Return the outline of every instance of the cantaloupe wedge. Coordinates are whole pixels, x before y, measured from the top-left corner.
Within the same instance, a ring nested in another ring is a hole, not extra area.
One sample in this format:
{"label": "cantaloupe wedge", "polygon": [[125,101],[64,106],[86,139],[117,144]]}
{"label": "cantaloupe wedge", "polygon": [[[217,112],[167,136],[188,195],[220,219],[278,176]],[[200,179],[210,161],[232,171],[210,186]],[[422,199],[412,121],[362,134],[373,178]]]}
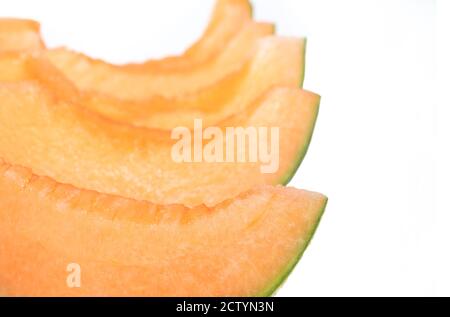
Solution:
{"label": "cantaloupe wedge", "polygon": [[0,19],[0,53],[2,52],[26,50],[34,50],[43,49],[44,45],[40,36],[40,27],[39,23],[30,20],[12,19]]}
{"label": "cantaloupe wedge", "polygon": [[[306,249],[325,209],[327,198],[321,194],[273,185],[287,182],[303,159],[312,136],[320,102],[319,95],[296,88],[302,86],[304,66],[304,40],[265,37],[273,32],[272,25],[251,21],[251,9],[247,0],[218,0],[212,20],[203,37],[182,55],[138,64],[114,65],[63,49],[46,50],[40,36],[38,23],[21,20],[0,20],[0,296],[268,296],[281,284]],[[208,143],[208,138],[190,129],[197,118],[203,119],[203,127],[215,126],[214,133],[228,137],[229,128],[259,128],[256,143],[251,146],[252,130],[240,140],[233,139],[231,144],[220,144],[213,149],[223,151],[222,158],[230,162],[204,162],[203,147],[191,149],[194,162],[175,162],[173,128],[178,125],[187,126],[182,132],[193,133],[192,138]],[[252,161],[250,151],[257,145],[258,160],[267,149],[261,149],[262,143],[274,153],[276,162]],[[81,286],[70,285],[68,268],[80,267]],[[279,128],[279,142],[272,143],[277,137],[271,128]],[[274,164],[270,173],[261,167]]]}
{"label": "cantaloupe wedge", "polygon": [[[281,88],[273,89],[243,111],[220,123],[217,128],[225,135],[226,127],[279,127],[279,160],[274,173],[261,173],[261,162],[232,163],[176,163],[171,154],[175,142],[168,131],[133,127],[106,119],[80,105],[80,99],[70,86],[64,84],[64,78],[48,73],[46,81],[2,81],[0,85],[0,157],[10,162],[31,168],[37,174],[51,177],[57,181],[92,190],[162,204],[180,203],[191,207],[204,203],[211,206],[260,184],[278,184],[288,180],[295,171],[307,151],[318,112],[319,96],[303,90],[291,88]],[[246,141],[240,148],[236,142],[231,148],[235,153],[249,153],[249,145]]]}
{"label": "cantaloupe wedge", "polygon": [[[216,0],[216,4],[212,16],[211,20],[202,37],[180,56],[172,56],[157,60],[150,60],[140,64],[129,64],[126,68],[133,69],[146,69],[152,71],[177,71],[191,69],[204,63],[209,61],[220,53],[231,41],[235,36],[245,25],[251,21],[252,9],[248,0]],[[40,26],[38,22],[32,20],[22,19],[8,19],[2,18],[0,21],[0,51],[35,50],[45,48],[40,32]],[[271,25],[262,23],[261,26],[270,29],[274,27]]]}
{"label": "cantaloupe wedge", "polygon": [[[177,126],[186,126],[191,127],[195,119],[203,119],[204,126],[214,125],[230,115],[243,111],[246,107],[271,88],[275,86],[297,87],[303,85],[305,40],[301,39],[274,37],[268,37],[258,42],[258,50],[255,56],[248,62],[246,75],[238,79],[239,84],[231,90],[226,89],[227,83],[215,85],[211,88],[198,93],[176,98],[155,97],[147,101],[127,101],[95,93],[84,93],[82,105],[88,108],[114,120],[140,126],[163,129],[170,129]],[[41,58],[30,58],[27,63],[26,56],[3,54],[0,58],[0,65],[3,65],[4,74],[0,74],[0,79],[5,77],[7,71],[12,68],[6,64],[16,64],[22,62],[28,70],[30,79],[34,77],[38,80],[47,80],[49,73],[54,72],[45,60]],[[24,76],[23,71],[18,76],[17,80]]]}
{"label": "cantaloupe wedge", "polygon": [[273,33],[273,26],[269,24],[250,22],[239,32],[219,55],[198,67],[181,71],[163,72],[148,71],[147,67],[131,69],[126,66],[114,65],[101,60],[93,59],[85,55],[62,48],[47,51],[47,56],[55,66],[59,69],[83,91],[91,91],[105,94],[116,98],[136,100],[145,100],[157,96],[170,98],[207,89],[215,83],[226,79],[227,87],[220,85],[224,90],[229,91],[236,88],[240,83],[239,79],[246,74],[245,66],[257,48],[256,44],[258,40]]}
{"label": "cantaloupe wedge", "polygon": [[144,67],[151,71],[172,71],[189,70],[211,60],[213,58],[221,53],[243,27],[247,23],[252,19],[252,9],[248,0],[217,0],[212,16],[211,20],[202,37],[180,56],[172,56],[157,60],[152,60],[138,64],[132,64],[126,65],[131,69],[141,69]]}
{"label": "cantaloupe wedge", "polygon": [[[160,206],[79,189],[58,183],[48,178],[35,175],[28,169],[9,165],[2,162],[0,168],[0,282],[3,295],[52,296],[255,296],[270,295],[284,279],[304,252],[318,224],[326,204],[326,198],[320,194],[288,188],[274,187],[260,187],[209,209],[203,206],[190,209],[180,206]],[[79,264],[81,288],[69,288],[67,282],[69,274],[66,270],[69,264]]]}

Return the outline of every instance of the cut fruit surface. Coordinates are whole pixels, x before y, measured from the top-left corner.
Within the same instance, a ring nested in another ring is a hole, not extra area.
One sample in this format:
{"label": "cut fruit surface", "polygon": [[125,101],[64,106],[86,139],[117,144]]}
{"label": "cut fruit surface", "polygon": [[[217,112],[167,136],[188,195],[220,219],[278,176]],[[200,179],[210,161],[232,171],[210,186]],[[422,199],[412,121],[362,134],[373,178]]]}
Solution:
{"label": "cut fruit surface", "polygon": [[[248,61],[244,72],[237,77],[233,76],[227,78],[198,93],[190,94],[177,98],[154,97],[146,101],[127,101],[95,93],[85,93],[83,103],[85,107],[117,121],[128,123],[138,126],[163,129],[170,129],[177,126],[186,126],[191,127],[194,119],[202,119],[204,126],[212,125],[235,113],[245,110],[246,107],[271,88],[275,86],[298,87],[302,86],[304,70],[305,40],[301,39],[273,37],[268,37],[258,42],[258,48],[254,57]],[[42,79],[49,75],[44,65],[35,63],[34,67],[30,67],[30,71]]]}
{"label": "cut fruit surface", "polygon": [[[198,207],[191,209],[176,205],[162,206],[92,192],[57,183],[49,178],[33,175],[29,169],[9,165],[3,162],[0,166],[0,283],[4,295],[49,296],[243,296],[270,295],[301,256],[312,236],[326,205],[326,198],[320,194],[289,188],[262,186],[212,208]],[[66,267],[73,263],[80,266],[82,288],[68,288]]]}
{"label": "cut fruit surface", "polygon": [[172,71],[189,70],[211,60],[211,59],[220,54],[233,39],[238,32],[251,20],[252,14],[252,10],[248,0],[217,0],[212,16],[211,20],[202,37],[180,56],[172,56],[159,60],[152,60],[139,64],[132,64],[126,65],[131,69],[142,69],[144,66],[146,70],[154,71]]}
{"label": "cut fruit surface", "polygon": [[234,76],[237,80],[233,80],[228,84],[235,88],[239,84],[239,78],[246,74],[245,66],[257,48],[256,44],[258,40],[273,33],[273,27],[268,24],[249,22],[233,39],[219,55],[199,67],[181,71],[159,73],[150,71],[146,68],[132,69],[126,66],[113,65],[103,61],[90,58],[88,56],[61,48],[47,51],[47,56],[56,67],[60,70],[83,91],[91,91],[105,94],[117,98],[135,100],[146,100],[155,96],[160,96],[169,98],[197,92],[210,86],[230,76]]}
{"label": "cut fruit surface", "polygon": [[32,20],[12,19],[0,19],[0,53],[11,51],[32,50],[43,49],[44,45],[41,39],[40,32],[40,24]]}
{"label": "cut fruit surface", "polygon": [[[172,56],[157,60],[151,60],[138,64],[130,64],[125,67],[131,70],[143,70],[163,72],[167,71],[169,72],[187,70],[191,69],[209,61],[221,53],[245,25],[251,22],[252,11],[250,3],[246,0],[216,0],[216,4],[209,24],[201,38],[189,48],[181,56]],[[31,20],[21,19],[0,19],[0,52],[10,51],[31,50],[41,49],[45,48],[40,31],[40,27],[39,23]],[[269,32],[273,32],[273,26],[267,24],[261,23],[261,29],[265,29]]]}
{"label": "cut fruit surface", "polygon": [[[262,162],[228,163],[178,163],[173,160],[172,150],[176,140],[171,139],[170,131],[141,128],[115,122],[89,111],[79,104],[80,100],[69,84],[65,85],[64,78],[48,72],[47,81],[5,81],[0,84],[0,136],[0,156],[8,161],[31,168],[37,174],[51,177],[57,181],[96,191],[164,204],[177,203],[193,206],[204,203],[211,206],[260,184],[280,184],[304,156],[309,145],[318,111],[320,97],[312,93],[292,88],[276,88],[267,93],[243,112],[233,116],[217,125],[220,132],[226,136],[226,127],[279,127],[279,155],[273,158],[278,168],[272,173],[261,173]],[[248,155],[250,145],[245,141],[240,147],[236,141],[231,147],[235,162],[237,153]]]}
{"label": "cut fruit surface", "polygon": [[323,194],[279,186],[290,180],[307,152],[319,110],[320,96],[303,89],[306,40],[271,36],[275,28],[271,24],[253,22],[249,0],[217,0],[213,15],[204,35],[181,55],[137,64],[116,65],[62,48],[48,50],[41,39],[39,23],[27,20],[0,19],[0,296],[270,296],[281,285],[305,251],[320,221],[328,200]]}

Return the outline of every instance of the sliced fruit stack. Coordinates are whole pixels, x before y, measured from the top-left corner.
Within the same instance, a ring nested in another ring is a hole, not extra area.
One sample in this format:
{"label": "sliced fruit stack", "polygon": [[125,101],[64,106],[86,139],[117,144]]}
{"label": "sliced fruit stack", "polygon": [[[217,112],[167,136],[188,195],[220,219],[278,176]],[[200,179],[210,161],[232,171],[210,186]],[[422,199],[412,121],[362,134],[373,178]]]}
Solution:
{"label": "sliced fruit stack", "polygon": [[[306,248],[323,213],[327,199],[321,194],[281,186],[290,180],[306,153],[317,118],[320,96],[302,89],[304,73],[305,40],[273,36],[273,25],[253,21],[251,8],[247,0],[218,0],[212,19],[202,38],[181,55],[139,64],[113,65],[63,48],[51,49],[44,47],[37,22],[8,19],[0,21],[0,295],[89,296],[259,296],[272,294],[292,269]],[[203,126],[215,126],[221,131],[228,127],[280,127],[279,168],[275,173],[263,173],[255,162],[177,163],[171,157],[171,130],[178,126],[192,127],[194,119],[203,119]],[[68,264],[79,265],[80,285],[68,285]]]}

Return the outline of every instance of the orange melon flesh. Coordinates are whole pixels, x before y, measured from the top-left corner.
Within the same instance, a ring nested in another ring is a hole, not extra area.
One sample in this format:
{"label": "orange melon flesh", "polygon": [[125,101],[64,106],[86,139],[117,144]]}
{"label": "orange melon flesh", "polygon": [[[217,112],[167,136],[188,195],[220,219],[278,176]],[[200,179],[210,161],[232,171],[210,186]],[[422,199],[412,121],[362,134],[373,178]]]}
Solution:
{"label": "orange melon flesh", "polygon": [[[58,183],[48,178],[35,175],[28,169],[9,165],[2,162],[0,166],[0,282],[4,295],[49,296],[244,296],[269,295],[280,284],[304,251],[318,223],[326,204],[326,198],[320,194],[289,188],[262,186],[212,208],[201,206],[190,210],[178,205],[161,206],[79,189]],[[68,288],[66,282],[68,274],[66,268],[71,262],[81,265],[81,288]]]}
{"label": "orange melon flesh", "polygon": [[44,45],[40,36],[40,27],[39,23],[30,20],[12,19],[0,19],[0,53],[2,52],[26,50],[32,50],[43,49]]}
{"label": "orange melon flesh", "polygon": [[[231,115],[242,111],[250,104],[272,87],[279,85],[293,87],[302,86],[304,72],[305,40],[301,39],[273,37],[268,37],[259,41],[257,53],[248,63],[246,70],[246,74],[237,78],[239,84],[231,89],[227,89],[229,79],[214,85],[210,89],[178,98],[171,98],[155,97],[144,102],[140,101],[127,101],[94,93],[85,93],[83,102],[84,106],[105,116],[121,122],[130,123],[136,126],[164,129],[170,129],[176,126],[184,126],[191,127],[195,118],[203,119],[204,126],[211,126]],[[29,67],[31,72],[38,78],[45,80],[49,72],[47,63],[35,63]]]}
{"label": "orange melon flesh", "polygon": [[[273,174],[262,174],[260,163],[175,163],[170,153],[176,141],[171,139],[170,131],[134,127],[112,121],[89,111],[79,104],[80,100],[69,85],[64,85],[64,80],[49,72],[47,81],[3,81],[0,85],[0,156],[6,160],[32,169],[36,174],[50,177],[60,182],[100,192],[163,204],[177,203],[192,206],[204,203],[211,206],[260,184],[278,184],[289,176],[304,156],[309,145],[318,111],[320,97],[310,92],[291,88],[276,88],[267,93],[244,111],[222,122],[219,127],[225,135],[225,127],[279,127],[279,169]],[[234,152],[249,150],[248,141],[240,149],[235,141]]]}
{"label": "orange melon flesh", "polygon": [[93,59],[85,55],[62,48],[46,51],[47,56],[55,66],[63,72],[80,89],[84,91],[101,93],[112,97],[131,100],[146,100],[155,96],[171,98],[197,92],[203,89],[207,89],[217,82],[233,77],[225,81],[228,86],[219,85],[225,91],[230,91],[239,86],[241,77],[245,76],[246,72],[245,66],[257,48],[256,44],[258,40],[273,33],[273,27],[268,24],[261,24],[250,22],[242,29],[220,54],[200,67],[179,71],[159,73],[150,71],[146,68],[132,69],[126,66],[115,65],[99,60]]}
{"label": "orange melon flesh", "polygon": [[[177,71],[191,69],[209,61],[220,53],[235,36],[243,26],[251,21],[252,11],[250,4],[247,0],[217,0],[211,20],[203,36],[180,56],[173,56],[158,60],[152,60],[139,64],[129,64],[126,68],[133,69],[146,69],[150,71]],[[0,19],[0,52],[4,51],[33,50],[45,48],[40,33],[40,27],[39,23],[31,20],[21,19],[3,19]],[[273,26],[267,25],[267,27],[273,31]]]}
{"label": "orange melon flesh", "polygon": [[138,64],[130,64],[126,66],[131,69],[140,69],[144,68],[151,71],[172,71],[189,70],[211,60],[213,58],[221,53],[245,24],[251,20],[252,12],[252,8],[247,0],[217,0],[210,22],[202,37],[180,56],[172,56],[157,60],[152,60]]}

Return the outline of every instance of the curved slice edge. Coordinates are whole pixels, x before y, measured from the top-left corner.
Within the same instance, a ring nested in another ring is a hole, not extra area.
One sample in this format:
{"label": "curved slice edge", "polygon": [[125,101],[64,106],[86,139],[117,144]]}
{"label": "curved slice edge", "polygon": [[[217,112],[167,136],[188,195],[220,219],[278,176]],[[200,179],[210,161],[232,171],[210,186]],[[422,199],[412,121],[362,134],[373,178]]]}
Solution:
{"label": "curved slice edge", "polygon": [[258,42],[258,48],[253,58],[249,60],[247,66],[231,77],[227,76],[224,80],[219,81],[197,93],[175,98],[155,98],[145,101],[130,101],[113,98],[99,94],[92,94],[86,93],[84,105],[94,111],[118,121],[142,127],[164,129],[170,129],[176,126],[191,126],[194,119],[202,119],[205,126],[212,126],[227,117],[243,110],[256,99],[275,86],[296,87],[302,87],[304,72],[304,65],[305,39],[301,39],[274,37],[268,37]]}
{"label": "curved slice edge", "polygon": [[280,275],[278,279],[271,284],[264,290],[257,294],[258,297],[266,297],[273,296],[279,290],[289,277],[292,272],[300,261],[309,245],[310,245],[325,212],[326,207],[328,202],[328,197],[324,196],[324,201],[323,206],[318,216],[314,226],[310,230],[307,236],[305,244],[302,248],[300,248],[298,253],[296,257],[289,263]]}
{"label": "curved slice edge", "polygon": [[[21,81],[14,83],[0,83],[0,94],[3,104],[0,112],[1,124],[0,154],[6,159],[21,165],[31,167],[37,174],[50,176],[58,181],[102,192],[161,203],[180,203],[191,206],[203,203],[212,205],[258,184],[279,184],[281,178],[291,167],[295,157],[305,155],[317,115],[319,100],[318,95],[295,88],[277,88],[270,91],[245,111],[218,125],[223,131],[225,127],[280,127],[279,169],[273,174],[261,174],[259,164],[250,162],[229,164],[219,163],[202,164],[190,163],[176,163],[171,157],[171,149],[175,142],[166,131],[134,127],[114,122],[89,111],[80,105],[76,95],[70,95],[62,80],[49,76],[50,83]],[[168,184],[160,170],[170,174],[177,181]],[[243,177],[239,181],[228,178],[229,173]],[[73,153],[81,153],[85,158],[78,160]],[[78,170],[88,174],[88,178],[74,171]]]}
{"label": "curved slice edge", "polygon": [[[254,54],[258,40],[273,34],[273,29],[270,24],[249,22],[238,33],[220,54],[200,66],[180,71],[166,72],[154,72],[141,68],[131,69],[127,66],[112,64],[100,59],[95,59],[85,54],[62,48],[44,51],[46,55],[54,65],[70,79],[80,90],[100,93],[121,99],[130,100],[148,100],[155,96],[174,98],[188,94],[194,94],[208,88],[214,83],[219,82],[234,74],[239,77],[240,73],[245,72],[245,66]],[[239,81],[233,80],[230,84],[235,85]]]}
{"label": "curved slice edge", "polygon": [[[289,188],[265,186],[259,187],[212,208],[197,207],[189,210],[180,206],[156,206],[146,202],[141,202],[79,189],[69,185],[60,184],[48,178],[35,175],[28,169],[4,163],[0,158],[0,215],[0,234],[3,242],[0,246],[0,281],[7,295],[74,296],[250,296],[269,294],[288,274],[308,245],[323,213],[327,198],[321,194]],[[82,263],[83,285],[80,289],[70,289],[65,284],[65,262]]]}
{"label": "curved slice edge", "polygon": [[6,18],[0,18],[0,53],[15,51],[32,51],[46,48],[40,35],[40,24],[33,20],[22,19]]}
{"label": "curved slice edge", "polygon": [[[192,66],[199,66],[213,58],[234,38],[235,33],[247,23],[251,22],[252,14],[252,10],[251,5],[248,0],[217,0],[213,10],[212,16],[202,36],[183,53],[177,56],[171,56],[161,59],[150,60],[137,64],[127,64],[122,66],[131,69],[146,69],[149,71],[155,71],[168,72],[192,68]],[[0,18],[0,51],[40,50],[46,48],[40,32],[40,24],[34,20],[14,18]]]}
{"label": "curved slice edge", "polygon": [[123,65],[130,69],[146,69],[150,71],[157,71],[164,72],[177,71],[199,66],[207,62],[220,53],[233,38],[236,32],[246,23],[250,21],[253,15],[252,7],[248,0],[217,0],[210,20],[206,28],[201,37],[180,55],[176,56],[169,56],[161,59],[149,60],[142,63],[134,63]]}
{"label": "curved slice edge", "polygon": [[320,105],[321,98],[320,95],[317,99],[317,104],[314,121],[313,119],[312,124],[309,134],[304,145],[298,152],[297,157],[293,161],[291,169],[284,174],[280,179],[279,183],[283,185],[287,185],[293,178],[300,167],[309,149],[310,144],[315,130],[320,109],[319,105]]}

